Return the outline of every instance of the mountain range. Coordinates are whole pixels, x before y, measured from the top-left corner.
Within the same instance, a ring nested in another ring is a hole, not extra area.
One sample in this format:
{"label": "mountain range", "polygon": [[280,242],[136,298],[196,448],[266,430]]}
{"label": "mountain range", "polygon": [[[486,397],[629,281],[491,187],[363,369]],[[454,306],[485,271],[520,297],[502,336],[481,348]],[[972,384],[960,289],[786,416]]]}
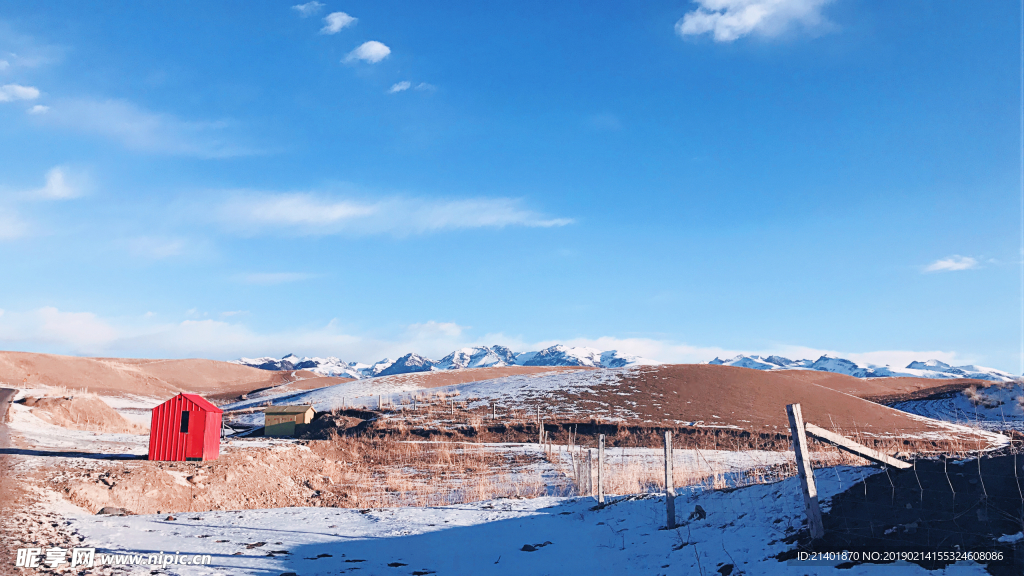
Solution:
{"label": "mountain range", "polygon": [[954,366],[934,359],[923,362],[913,361],[904,368],[893,368],[887,365],[883,366],[866,363],[860,363],[829,355],[823,355],[816,360],[792,360],[779,356],[739,355],[726,361],[717,357],[707,364],[735,366],[763,370],[812,370],[844,374],[860,378],[895,377],[919,377],[945,379],[966,378],[996,381],[1010,381],[1018,379],[1012,374],[990,368],[972,365]]}
{"label": "mountain range", "polygon": [[[571,366],[605,368],[616,368],[640,365],[658,365],[662,362],[612,351],[601,351],[590,348],[555,345],[539,351],[517,353],[504,346],[497,345],[461,348],[436,361],[412,352],[394,360],[387,358],[373,364],[346,362],[337,358],[301,357],[291,354],[279,359],[269,357],[238,359],[235,363],[266,370],[307,370],[322,376],[335,376],[359,379],[408,373],[487,367],[516,366]],[[1018,379],[1012,374],[990,368],[972,365],[954,366],[937,360],[915,361],[902,368],[861,363],[825,354],[815,360],[792,360],[781,356],[739,355],[729,359],[714,358],[707,364],[734,366],[762,370],[811,370],[844,374],[860,378],[897,377],[916,377],[946,379],[967,378],[1006,382]]]}
{"label": "mountain range", "polygon": [[270,357],[254,358],[242,358],[232,362],[265,370],[307,370],[322,376],[350,377],[355,379],[408,373],[486,367],[517,366],[571,366],[605,368],[617,368],[636,365],[656,365],[662,363],[636,356],[621,354],[616,351],[601,351],[590,348],[555,345],[539,351],[516,353],[503,345],[470,347],[459,349],[436,361],[414,353],[407,354],[395,360],[386,358],[372,365],[354,362],[350,363],[337,358],[301,357],[291,354],[278,359]]}

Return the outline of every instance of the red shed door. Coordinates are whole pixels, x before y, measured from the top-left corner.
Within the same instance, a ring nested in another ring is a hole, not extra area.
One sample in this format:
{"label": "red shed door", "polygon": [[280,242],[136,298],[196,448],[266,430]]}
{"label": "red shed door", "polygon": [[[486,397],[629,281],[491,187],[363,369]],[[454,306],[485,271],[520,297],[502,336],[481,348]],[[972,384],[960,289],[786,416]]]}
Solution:
{"label": "red shed door", "polygon": [[206,414],[204,411],[192,410],[188,417],[188,433],[186,441],[186,448],[185,452],[186,460],[203,460]]}

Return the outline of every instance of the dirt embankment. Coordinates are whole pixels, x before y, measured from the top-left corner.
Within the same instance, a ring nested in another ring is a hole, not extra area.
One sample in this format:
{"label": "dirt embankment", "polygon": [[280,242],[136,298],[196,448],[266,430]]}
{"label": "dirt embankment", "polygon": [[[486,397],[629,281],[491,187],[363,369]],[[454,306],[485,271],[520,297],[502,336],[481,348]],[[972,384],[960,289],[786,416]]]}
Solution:
{"label": "dirt embankment", "polygon": [[147,434],[148,428],[129,421],[95,395],[89,394],[75,394],[67,396],[27,397],[19,402],[32,409],[32,413],[44,421],[54,425],[72,429],[114,433]]}

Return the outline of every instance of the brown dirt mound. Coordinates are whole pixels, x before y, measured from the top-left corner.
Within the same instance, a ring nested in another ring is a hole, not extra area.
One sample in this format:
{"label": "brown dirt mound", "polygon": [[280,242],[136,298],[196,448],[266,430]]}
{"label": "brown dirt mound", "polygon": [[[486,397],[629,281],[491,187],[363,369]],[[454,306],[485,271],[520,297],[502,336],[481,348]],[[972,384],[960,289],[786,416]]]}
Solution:
{"label": "brown dirt mound", "polygon": [[148,434],[148,428],[128,421],[112,408],[97,397],[90,394],[78,394],[62,397],[29,397],[19,402],[31,408],[34,415],[51,424],[72,429],[115,433]]}
{"label": "brown dirt mound", "polygon": [[168,398],[180,392],[204,394],[227,394],[235,396],[256,390],[286,384],[295,389],[317,388],[349,380],[341,378],[323,378],[309,371],[267,371],[226,362],[202,359],[162,360],[102,358],[89,358],[20,352],[0,352],[0,382],[14,387],[61,386],[69,389],[84,390],[103,395],[133,395]]}

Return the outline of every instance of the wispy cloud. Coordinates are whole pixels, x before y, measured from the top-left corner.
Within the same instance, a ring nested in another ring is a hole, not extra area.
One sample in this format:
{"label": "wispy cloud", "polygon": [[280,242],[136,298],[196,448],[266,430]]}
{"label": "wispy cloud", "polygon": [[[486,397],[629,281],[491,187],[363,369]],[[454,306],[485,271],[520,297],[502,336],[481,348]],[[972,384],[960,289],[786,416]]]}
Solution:
{"label": "wispy cloud", "polygon": [[273,194],[245,192],[237,194],[221,205],[217,212],[222,225],[241,234],[280,233],[303,235],[352,234],[357,235],[384,234],[403,236],[448,230],[478,228],[500,228],[510,226],[543,227],[563,226],[574,222],[568,218],[551,218],[523,207],[522,200],[503,198],[476,198],[455,200],[397,197],[369,201],[326,195],[306,193]]}
{"label": "wispy cloud", "polygon": [[323,34],[335,34],[347,27],[354,25],[359,20],[343,12],[335,12],[328,15],[324,18],[325,26],[319,31]]}
{"label": "wispy cloud", "polygon": [[431,92],[436,90],[436,86],[425,82],[421,82],[415,85],[414,85],[409,81],[400,81],[391,86],[391,87],[387,92],[392,94],[409,90],[410,89],[423,92]]}
{"label": "wispy cloud", "polygon": [[833,0],[694,0],[698,8],[686,14],[675,25],[676,32],[682,37],[711,34],[716,42],[731,42],[750,34],[758,34],[764,36],[776,36],[795,26],[799,26],[810,31],[817,31],[831,26],[822,14],[822,8]]}
{"label": "wispy cloud", "polygon": [[302,18],[308,17],[316,13],[324,7],[324,4],[314,0],[306,3],[292,6],[292,9],[297,11]]}
{"label": "wispy cloud", "polygon": [[369,41],[364,43],[348,54],[344,60],[346,63],[358,60],[374,63],[379,62],[388,56],[391,52],[390,48],[378,41]]}
{"label": "wispy cloud", "polygon": [[32,114],[43,114],[49,110],[49,106],[41,105],[35,105],[27,110],[27,113]]}
{"label": "wispy cloud", "polygon": [[6,60],[0,60],[0,71],[5,71],[10,67],[10,63]]}
{"label": "wispy cloud", "polygon": [[408,90],[411,86],[411,83],[408,81],[402,81],[392,85],[388,92],[392,94]]}
{"label": "wispy cloud", "polygon": [[972,257],[954,255],[949,257],[937,260],[929,265],[923,270],[926,272],[943,272],[967,270],[978,267],[978,261]]}
{"label": "wispy cloud", "polygon": [[17,100],[31,100],[39,97],[40,91],[34,87],[15,84],[7,84],[0,87],[0,102],[9,102]]}
{"label": "wispy cloud", "polygon": [[80,173],[74,173],[65,166],[58,166],[51,169],[46,173],[44,186],[34,191],[33,195],[41,198],[58,200],[75,198],[83,194],[86,184],[86,177]]}
{"label": "wispy cloud", "polygon": [[276,272],[274,273],[251,273],[241,274],[236,277],[239,281],[249,284],[264,285],[272,285],[296,282],[312,279],[318,277],[318,274],[287,272]]}
{"label": "wispy cloud", "polygon": [[195,121],[183,120],[169,114],[149,111],[125,100],[114,100],[69,99],[51,103],[51,109],[38,117],[42,124],[106,137],[119,142],[127,148],[143,152],[212,158],[242,156],[262,153],[257,150],[238,144],[231,135],[233,124],[227,120],[209,121]]}

